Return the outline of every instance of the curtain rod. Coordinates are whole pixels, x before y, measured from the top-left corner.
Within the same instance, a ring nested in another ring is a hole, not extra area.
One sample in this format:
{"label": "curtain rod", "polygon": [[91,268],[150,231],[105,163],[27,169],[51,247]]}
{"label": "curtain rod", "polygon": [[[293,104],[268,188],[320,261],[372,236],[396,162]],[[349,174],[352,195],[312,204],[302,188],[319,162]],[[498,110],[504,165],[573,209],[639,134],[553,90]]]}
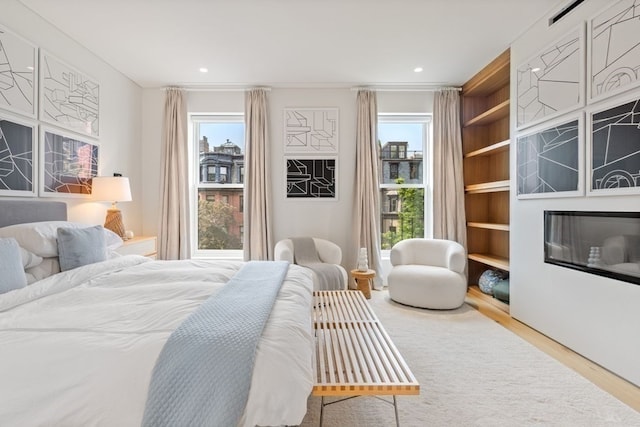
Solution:
{"label": "curtain rod", "polygon": [[351,91],[365,90],[369,90],[381,92],[404,92],[408,91],[413,92],[434,92],[444,90],[453,90],[460,91],[463,89],[460,87],[449,86],[431,85],[420,85],[412,86],[408,85],[404,86],[402,85],[392,86],[377,86],[360,86],[352,87]]}
{"label": "curtain rod", "polygon": [[226,86],[222,85],[210,86],[211,85],[193,86],[186,86],[177,85],[173,86],[169,86],[160,88],[165,91],[171,88],[181,89],[188,92],[192,91],[209,92],[222,92],[229,91],[227,92],[238,91],[245,91],[255,89],[262,89],[266,91],[271,91],[271,87],[255,86],[238,86],[230,85]]}
{"label": "curtain rod", "polygon": [[[449,89],[461,91],[461,87],[431,84],[403,85],[395,85],[390,85],[351,86],[349,90],[356,91],[366,89],[383,92],[434,92]],[[231,91],[245,91],[253,89],[262,89],[268,92],[272,90],[272,86],[253,86],[244,84],[232,85],[226,85],[222,84],[218,85],[179,85],[161,87],[164,91],[170,88],[177,88],[186,91],[218,92]],[[294,88],[301,89],[345,89],[349,86],[321,86],[311,84],[307,86],[301,84],[296,86],[282,86],[281,89],[290,89]]]}

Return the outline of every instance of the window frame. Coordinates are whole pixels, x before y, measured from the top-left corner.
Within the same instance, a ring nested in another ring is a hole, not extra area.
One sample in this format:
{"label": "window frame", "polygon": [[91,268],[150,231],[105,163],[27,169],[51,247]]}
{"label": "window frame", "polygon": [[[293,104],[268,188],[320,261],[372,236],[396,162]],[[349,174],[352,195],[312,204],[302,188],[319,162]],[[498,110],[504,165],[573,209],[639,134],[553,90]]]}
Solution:
{"label": "window frame", "polygon": [[[243,189],[242,198],[244,198],[244,182],[224,184],[209,182],[200,183],[200,167],[199,156],[200,150],[199,143],[200,139],[199,128],[200,123],[245,123],[243,112],[229,112],[225,113],[188,113],[188,122],[189,157],[190,195],[189,202],[191,207],[190,224],[191,249],[192,259],[213,259],[244,260],[244,249],[226,249],[222,250],[210,249],[198,249],[198,194],[201,189],[217,189],[221,188],[228,189]],[[243,240],[244,233],[242,230],[241,236]],[[240,227],[244,230],[244,222]],[[246,150],[242,152],[246,155]]]}
{"label": "window frame", "polygon": [[[416,188],[424,188],[424,233],[426,238],[433,238],[433,210],[432,195],[433,169],[432,165],[433,159],[433,147],[432,140],[433,134],[431,113],[378,113],[377,122],[378,126],[382,123],[406,123],[408,124],[423,123],[423,180],[422,184],[412,184],[378,183],[378,191],[385,189]],[[382,249],[381,254],[383,258],[388,259],[390,256],[390,249]],[[384,208],[381,203],[381,216]],[[378,180],[382,180],[381,172]]]}

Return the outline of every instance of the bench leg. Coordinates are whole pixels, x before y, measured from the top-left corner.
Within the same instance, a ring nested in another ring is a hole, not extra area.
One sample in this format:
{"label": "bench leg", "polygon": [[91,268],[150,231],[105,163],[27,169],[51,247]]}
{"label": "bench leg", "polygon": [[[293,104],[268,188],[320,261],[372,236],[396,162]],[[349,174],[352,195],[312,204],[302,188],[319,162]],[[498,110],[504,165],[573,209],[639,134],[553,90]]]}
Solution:
{"label": "bench leg", "polygon": [[396,397],[396,395],[393,395],[393,403],[395,415],[396,427],[400,427],[398,413]]}
{"label": "bench leg", "polygon": [[[324,407],[333,404],[338,403],[358,397],[363,397],[358,395],[356,396],[352,396],[333,401],[325,404],[324,397],[326,396],[321,396],[321,405],[320,414],[319,427],[323,427],[323,417]],[[392,395],[393,399],[393,403],[381,397],[373,395],[374,396],[370,396],[389,404],[393,405],[395,418],[396,427],[400,427],[398,412],[397,405],[396,395]]]}

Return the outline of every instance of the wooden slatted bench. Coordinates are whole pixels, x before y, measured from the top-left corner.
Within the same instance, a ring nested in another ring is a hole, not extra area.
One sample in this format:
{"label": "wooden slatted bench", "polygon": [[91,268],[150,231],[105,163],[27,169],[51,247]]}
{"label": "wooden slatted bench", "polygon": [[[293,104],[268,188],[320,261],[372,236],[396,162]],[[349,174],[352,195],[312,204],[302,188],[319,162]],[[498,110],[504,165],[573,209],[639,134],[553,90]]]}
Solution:
{"label": "wooden slatted bench", "polygon": [[[330,404],[336,403],[355,397],[368,395],[378,397],[382,395],[393,395],[393,402],[382,400],[393,405],[396,423],[399,427],[396,395],[416,395],[420,393],[419,385],[406,363],[360,291],[345,290],[347,291],[314,291],[314,324],[316,336],[315,366],[317,379],[311,394],[321,397],[320,427],[322,426],[324,407]],[[346,397],[329,403],[324,402],[325,396]]]}

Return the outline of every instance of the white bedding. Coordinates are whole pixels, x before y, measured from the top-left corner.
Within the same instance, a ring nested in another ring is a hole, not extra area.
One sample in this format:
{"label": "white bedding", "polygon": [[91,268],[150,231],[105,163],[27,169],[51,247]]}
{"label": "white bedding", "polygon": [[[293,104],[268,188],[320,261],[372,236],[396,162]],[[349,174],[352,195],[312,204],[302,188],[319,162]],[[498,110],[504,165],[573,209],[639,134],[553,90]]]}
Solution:
{"label": "white bedding", "polygon": [[[151,372],[158,354],[171,332],[210,295],[216,293],[240,267],[243,263],[227,261],[155,261],[131,255],[90,265],[58,274],[21,289],[0,296],[0,425],[31,426],[139,426],[142,419]],[[248,403],[240,425],[299,425],[306,412],[307,398],[313,386],[312,356],[313,346],[311,318],[312,281],[308,269],[291,265],[258,347]]]}

